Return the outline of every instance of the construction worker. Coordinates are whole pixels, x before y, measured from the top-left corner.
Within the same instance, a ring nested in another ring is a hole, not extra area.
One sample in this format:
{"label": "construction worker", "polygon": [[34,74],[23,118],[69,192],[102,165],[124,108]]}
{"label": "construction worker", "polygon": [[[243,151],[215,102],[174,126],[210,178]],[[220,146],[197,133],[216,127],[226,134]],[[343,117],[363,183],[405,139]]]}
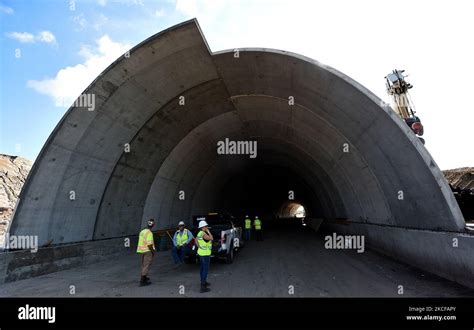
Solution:
{"label": "construction worker", "polygon": [[250,241],[251,237],[252,222],[248,215],[246,215],[245,218],[245,232],[244,230],[245,235],[244,236],[246,241]]}
{"label": "construction worker", "polygon": [[262,231],[262,223],[258,216],[255,216],[254,223],[255,232],[257,241],[261,241],[263,240]]}
{"label": "construction worker", "polygon": [[194,238],[193,234],[189,230],[185,228],[185,224],[182,220],[178,224],[178,229],[174,235],[173,240],[173,244],[172,253],[175,264],[183,264],[186,254],[188,251],[188,245],[190,241]]}
{"label": "construction worker", "polygon": [[141,273],[140,286],[148,285],[151,284],[150,279],[148,276],[149,269],[151,265],[156,251],[154,241],[153,234],[151,230],[154,225],[155,221],[154,219],[149,219],[147,222],[147,227],[140,231],[137,249],[137,253],[141,255]]}
{"label": "construction worker", "polygon": [[211,290],[207,287],[211,284],[207,282],[207,278],[209,269],[210,262],[210,258],[212,251],[212,245],[213,237],[208,228],[208,225],[206,221],[200,221],[198,226],[199,232],[197,235],[196,243],[198,247],[197,253],[200,259],[200,280],[201,285],[200,292],[203,293]]}

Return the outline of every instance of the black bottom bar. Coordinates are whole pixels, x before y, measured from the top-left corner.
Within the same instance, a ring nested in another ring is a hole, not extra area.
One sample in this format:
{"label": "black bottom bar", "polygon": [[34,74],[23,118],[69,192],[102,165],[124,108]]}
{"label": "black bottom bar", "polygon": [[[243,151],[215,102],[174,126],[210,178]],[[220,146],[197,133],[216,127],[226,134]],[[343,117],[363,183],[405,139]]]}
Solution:
{"label": "black bottom bar", "polygon": [[[255,299],[235,298],[162,298],[63,298],[59,299],[25,298],[2,298],[0,302],[0,329],[17,328],[130,328],[136,329],[151,326],[158,328],[238,328],[245,329],[249,327],[266,328],[335,328],[420,329],[424,328],[437,329],[474,329],[474,298],[451,299],[399,298],[270,298]],[[55,307],[54,323],[47,320],[53,320],[52,313],[48,314],[46,309],[38,310],[31,307]],[[40,320],[22,319],[36,316],[46,318]]]}

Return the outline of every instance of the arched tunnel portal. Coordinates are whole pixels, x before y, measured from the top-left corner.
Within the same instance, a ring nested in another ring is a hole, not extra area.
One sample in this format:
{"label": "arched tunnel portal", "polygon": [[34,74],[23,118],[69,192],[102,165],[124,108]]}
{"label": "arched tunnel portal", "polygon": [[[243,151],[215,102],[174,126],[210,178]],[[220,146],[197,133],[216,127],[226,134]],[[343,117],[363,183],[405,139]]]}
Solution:
{"label": "arched tunnel portal", "polygon": [[[61,244],[136,235],[147,218],[156,217],[159,228],[171,228],[180,220],[190,221],[192,215],[213,211],[229,211],[240,217],[248,212],[270,218],[288,199],[289,191],[294,192],[295,200],[305,206],[307,218],[321,218],[338,230],[367,235],[369,243],[384,252],[413,263],[422,255],[427,259],[419,267],[435,268],[432,253],[416,246],[423,241],[440,241],[426,233],[449,235],[464,232],[464,223],[461,213],[441,172],[423,145],[400,118],[367,89],[336,70],[303,56],[283,51],[264,49],[245,49],[211,52],[196,21],[191,20],[158,33],[132,49],[130,55],[119,58],[90,85],[83,94],[95,95],[95,110],[72,106],[51,135],[36,161],[23,191],[10,232],[17,234],[37,234],[41,243]],[[253,141],[257,143],[256,155],[218,154],[218,142],[226,141]],[[339,227],[330,220],[343,218],[352,224]],[[75,199],[69,197],[73,190]]]}

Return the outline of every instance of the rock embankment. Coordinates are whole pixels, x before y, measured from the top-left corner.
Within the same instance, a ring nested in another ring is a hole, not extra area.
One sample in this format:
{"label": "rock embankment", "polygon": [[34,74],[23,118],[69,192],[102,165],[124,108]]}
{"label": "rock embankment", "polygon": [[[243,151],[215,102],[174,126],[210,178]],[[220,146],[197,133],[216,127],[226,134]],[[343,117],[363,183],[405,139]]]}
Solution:
{"label": "rock embankment", "polygon": [[469,223],[474,223],[474,167],[464,167],[455,169],[442,171],[446,178],[449,183],[465,219]]}
{"label": "rock embankment", "polygon": [[461,168],[453,169],[443,171],[446,178],[451,185],[455,189],[474,189],[474,167],[465,167]]}
{"label": "rock embankment", "polygon": [[5,232],[7,229],[13,213],[14,208],[21,190],[25,182],[32,165],[32,162],[22,157],[0,154],[0,246],[2,245]]}

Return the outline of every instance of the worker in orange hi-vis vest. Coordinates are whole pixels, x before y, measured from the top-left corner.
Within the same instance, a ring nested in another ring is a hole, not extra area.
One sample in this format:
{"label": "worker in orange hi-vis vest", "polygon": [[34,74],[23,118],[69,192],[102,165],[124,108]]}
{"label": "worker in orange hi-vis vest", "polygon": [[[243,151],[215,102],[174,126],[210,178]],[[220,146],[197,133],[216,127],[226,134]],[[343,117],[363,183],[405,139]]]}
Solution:
{"label": "worker in orange hi-vis vest", "polygon": [[148,285],[151,284],[150,279],[148,276],[149,269],[151,265],[156,251],[154,241],[153,234],[151,230],[155,223],[154,219],[149,219],[147,223],[147,228],[145,228],[140,232],[139,237],[137,249],[137,253],[141,256],[141,273],[140,286]]}

